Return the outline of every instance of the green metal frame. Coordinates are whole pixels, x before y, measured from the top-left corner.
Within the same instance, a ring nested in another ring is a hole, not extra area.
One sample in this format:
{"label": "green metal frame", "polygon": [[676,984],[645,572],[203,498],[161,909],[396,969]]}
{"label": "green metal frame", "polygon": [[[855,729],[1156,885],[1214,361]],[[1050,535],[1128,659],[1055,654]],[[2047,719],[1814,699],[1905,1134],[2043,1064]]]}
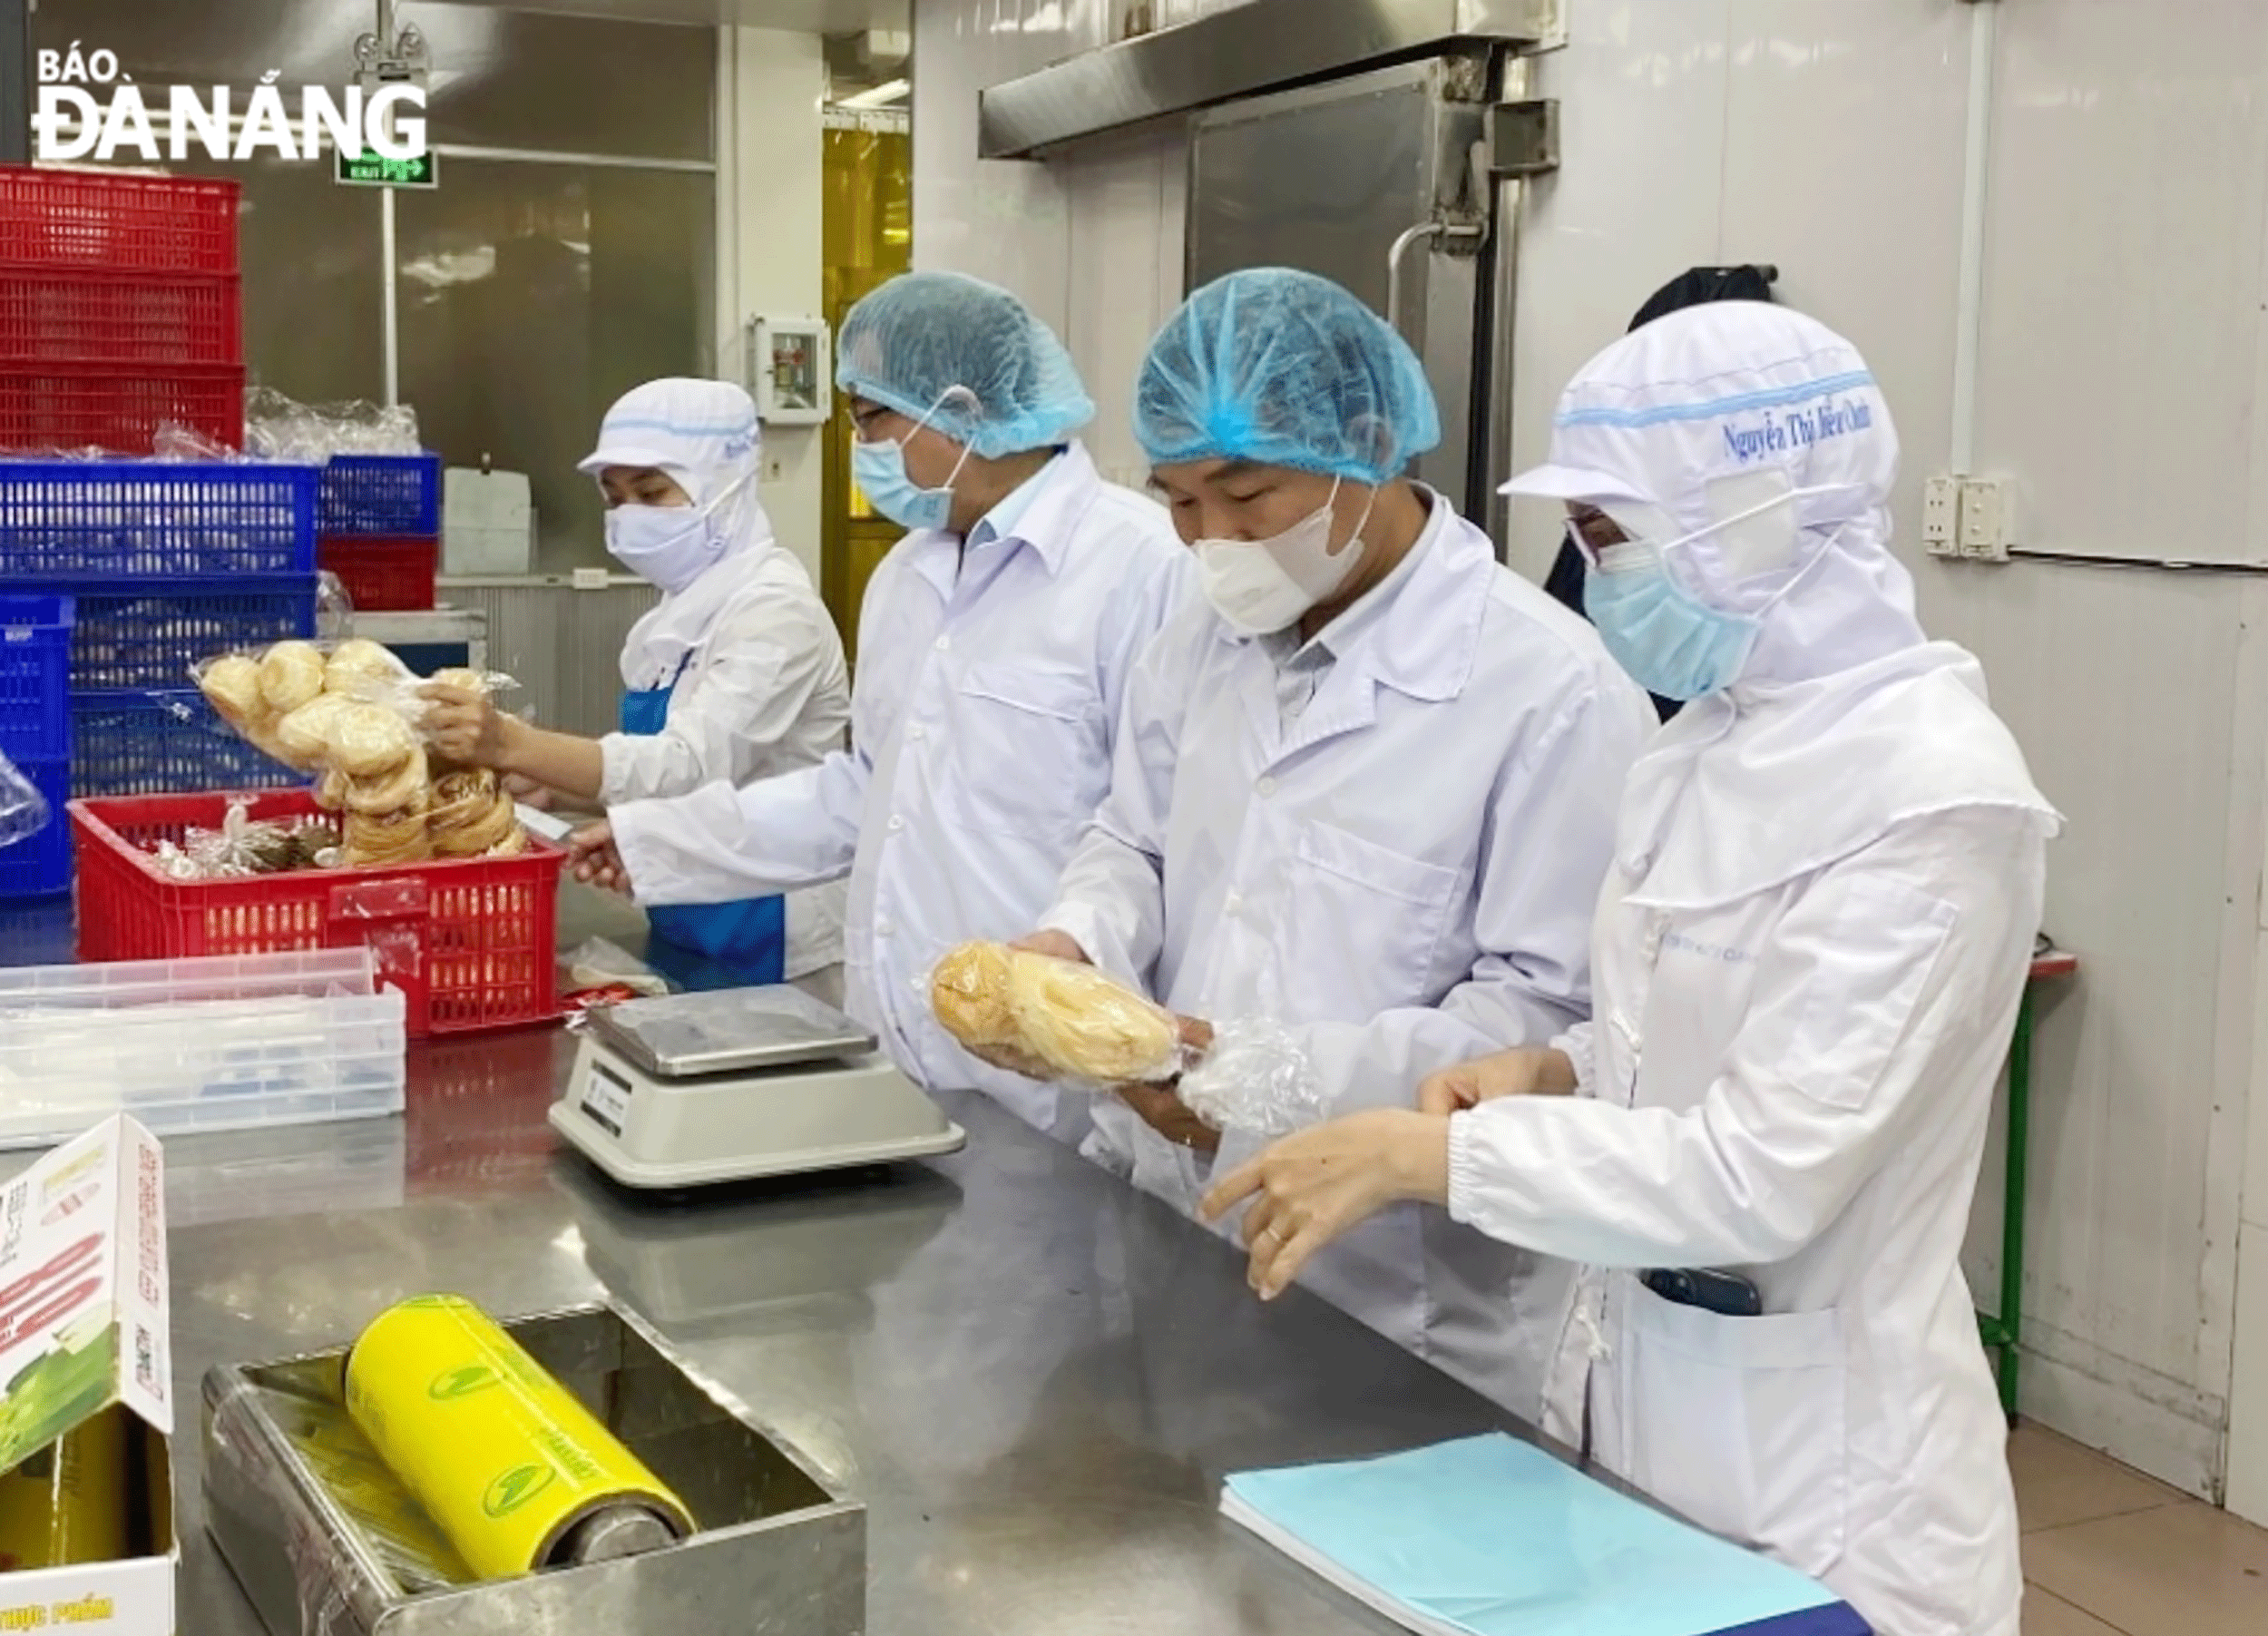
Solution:
{"label": "green metal frame", "polygon": [[1978,1315],[1983,1345],[1998,1355],[1997,1377],[2003,1409],[2012,1425],[2016,1419],[2020,1356],[2020,1303],[2023,1278],[2024,1234],[2028,1138],[2028,1101],[2038,978],[2029,977],[2020,1000],[2007,1064],[2008,1101],[2005,1189],[1999,1308],[1997,1315]]}

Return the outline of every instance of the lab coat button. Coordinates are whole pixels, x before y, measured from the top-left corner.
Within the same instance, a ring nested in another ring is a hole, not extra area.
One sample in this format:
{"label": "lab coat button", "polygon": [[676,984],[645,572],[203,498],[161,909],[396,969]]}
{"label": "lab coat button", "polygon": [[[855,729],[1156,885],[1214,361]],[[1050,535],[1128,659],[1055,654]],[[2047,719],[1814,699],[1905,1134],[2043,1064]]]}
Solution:
{"label": "lab coat button", "polygon": [[936,640],[934,644],[936,651],[949,651],[951,644],[950,635],[940,635]]}
{"label": "lab coat button", "polygon": [[1240,914],[1243,905],[1243,900],[1240,895],[1233,892],[1227,895],[1224,904],[1225,912],[1231,916]]}
{"label": "lab coat button", "polygon": [[908,737],[911,741],[919,742],[925,739],[925,729],[918,724],[910,728],[908,731]]}
{"label": "lab coat button", "polygon": [[887,823],[887,828],[890,833],[900,833],[904,828],[904,821],[901,816],[894,815],[889,819]]}
{"label": "lab coat button", "polygon": [[1277,790],[1277,781],[1272,777],[1263,777],[1256,785],[1257,794],[1263,798],[1272,797]]}
{"label": "lab coat button", "polygon": [[894,928],[893,923],[887,917],[876,921],[875,928],[877,937],[887,937],[892,935]]}

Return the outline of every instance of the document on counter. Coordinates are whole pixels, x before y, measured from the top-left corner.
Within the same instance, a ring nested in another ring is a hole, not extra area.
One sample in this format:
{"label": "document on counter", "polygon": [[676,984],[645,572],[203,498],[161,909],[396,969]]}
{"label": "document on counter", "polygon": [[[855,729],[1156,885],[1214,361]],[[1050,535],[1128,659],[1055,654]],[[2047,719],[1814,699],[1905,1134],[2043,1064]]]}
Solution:
{"label": "document on counter", "polygon": [[1716,1538],[1607,1488],[1535,1447],[1500,1433],[1364,1462],[1244,1473],[1227,1480],[1222,1513],[1384,1617],[1425,1636],[1860,1636],[1870,1627],[1830,1592],[1803,1574]]}

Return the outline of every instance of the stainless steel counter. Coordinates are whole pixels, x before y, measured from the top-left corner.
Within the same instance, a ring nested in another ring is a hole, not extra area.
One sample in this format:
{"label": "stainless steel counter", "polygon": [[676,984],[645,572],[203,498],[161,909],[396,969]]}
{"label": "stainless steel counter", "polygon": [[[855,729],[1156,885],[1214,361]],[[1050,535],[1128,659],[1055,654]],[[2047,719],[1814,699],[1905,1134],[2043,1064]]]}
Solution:
{"label": "stainless steel counter", "polygon": [[[507,1316],[611,1297],[645,1316],[697,1366],[871,1506],[868,1630],[884,1636],[1086,1636],[1090,1633],[1381,1632],[1393,1628],[1313,1581],[1216,1515],[1220,1478],[1237,1468],[1382,1453],[1503,1424],[1488,1405],[1317,1301],[1298,1294],[1265,1309],[1246,1292],[1231,1249],[976,1098],[948,1099],[972,1140],[963,1155],[894,1171],[657,1203],[614,1191],[554,1142],[543,1117],[567,1062],[565,1035],[552,1029],[414,1051],[406,1119],[168,1143],[176,1388],[187,1406],[211,1363],[268,1358],[349,1337],[386,1302],[425,1290],[459,1291]],[[250,1636],[259,1626],[201,1531],[194,1408],[175,1442],[185,1553],[181,1619],[184,1636]]]}

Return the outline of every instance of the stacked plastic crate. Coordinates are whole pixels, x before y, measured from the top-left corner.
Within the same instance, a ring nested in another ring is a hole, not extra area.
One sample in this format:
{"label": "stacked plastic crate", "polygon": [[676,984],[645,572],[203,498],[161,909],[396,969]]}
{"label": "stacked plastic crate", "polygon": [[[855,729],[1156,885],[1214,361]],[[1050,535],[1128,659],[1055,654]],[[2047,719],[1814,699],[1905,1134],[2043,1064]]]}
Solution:
{"label": "stacked plastic crate", "polygon": [[439,549],[441,466],[438,456],[427,453],[415,456],[338,455],[323,470],[318,492],[318,567],[337,575],[356,609],[366,612],[425,611],[435,607]]}
{"label": "stacked plastic crate", "polygon": [[40,721],[62,733],[71,795],[115,795],[277,786],[293,776],[240,741],[214,717],[191,685],[191,665],[219,651],[315,631],[314,468],[146,459],[166,423],[230,447],[241,444],[243,386],[236,183],[0,168],[0,581],[15,600],[61,599],[73,617],[62,640],[61,685],[40,695]]}
{"label": "stacked plastic crate", "polygon": [[0,594],[0,752],[36,788],[52,811],[46,829],[0,848],[0,900],[42,897],[66,890],[70,880],[71,842],[63,806],[67,798],[72,735],[66,692],[73,606],[69,596]]}
{"label": "stacked plastic crate", "polygon": [[149,454],[161,426],[172,423],[232,449],[241,445],[244,388],[238,227],[240,188],[234,181],[0,167],[0,449]]}

